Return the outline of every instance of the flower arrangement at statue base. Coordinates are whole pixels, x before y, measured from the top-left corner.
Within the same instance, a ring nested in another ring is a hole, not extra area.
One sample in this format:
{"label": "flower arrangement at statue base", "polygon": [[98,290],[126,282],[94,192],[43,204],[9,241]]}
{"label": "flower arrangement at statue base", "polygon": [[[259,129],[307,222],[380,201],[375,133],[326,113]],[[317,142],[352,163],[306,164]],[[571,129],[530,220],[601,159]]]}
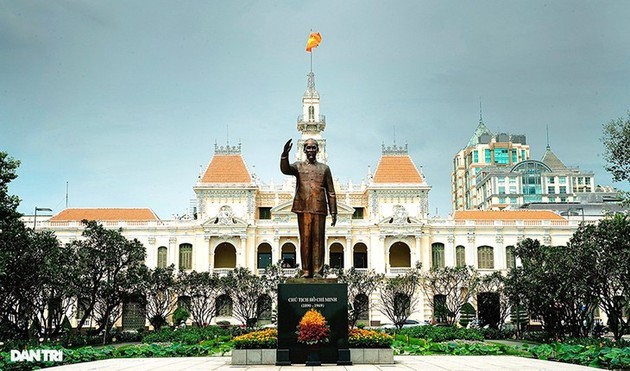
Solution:
{"label": "flower arrangement at statue base", "polygon": [[318,311],[314,309],[310,309],[301,319],[297,328],[298,342],[307,344],[309,350],[306,363],[307,366],[317,366],[321,365],[321,361],[319,357],[319,345],[329,341],[330,329],[324,316]]}
{"label": "flower arrangement at statue base", "polygon": [[299,323],[297,332],[298,338],[298,342],[310,345],[325,343],[329,341],[330,331],[325,318],[320,312],[314,309],[310,309],[302,318]]}

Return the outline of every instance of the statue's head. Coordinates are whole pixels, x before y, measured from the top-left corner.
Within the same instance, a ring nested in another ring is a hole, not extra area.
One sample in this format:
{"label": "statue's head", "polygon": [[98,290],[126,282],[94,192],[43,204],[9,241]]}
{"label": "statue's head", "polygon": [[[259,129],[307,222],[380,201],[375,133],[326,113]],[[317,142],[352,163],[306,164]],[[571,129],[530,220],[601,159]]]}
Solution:
{"label": "statue's head", "polygon": [[311,162],[314,162],[316,158],[317,153],[319,152],[319,148],[318,143],[316,140],[312,139],[307,139],[304,144],[304,151],[308,160]]}

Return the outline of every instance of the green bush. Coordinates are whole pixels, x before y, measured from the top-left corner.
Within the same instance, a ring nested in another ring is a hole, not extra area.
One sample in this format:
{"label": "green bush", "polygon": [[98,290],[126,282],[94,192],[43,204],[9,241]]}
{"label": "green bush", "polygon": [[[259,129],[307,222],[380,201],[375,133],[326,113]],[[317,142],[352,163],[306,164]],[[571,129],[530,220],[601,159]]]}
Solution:
{"label": "green bush", "polygon": [[476,329],[459,328],[452,326],[419,326],[415,327],[403,328],[398,332],[402,335],[406,335],[412,337],[430,340],[434,342],[441,342],[455,340],[484,340],[484,338],[480,331]]}
{"label": "green bush", "polygon": [[190,345],[197,344],[205,340],[213,340],[219,338],[229,339],[231,336],[229,329],[225,329],[218,326],[208,326],[207,327],[203,327],[169,328],[163,328],[158,331],[146,334],[142,339],[142,343],[180,343]]}

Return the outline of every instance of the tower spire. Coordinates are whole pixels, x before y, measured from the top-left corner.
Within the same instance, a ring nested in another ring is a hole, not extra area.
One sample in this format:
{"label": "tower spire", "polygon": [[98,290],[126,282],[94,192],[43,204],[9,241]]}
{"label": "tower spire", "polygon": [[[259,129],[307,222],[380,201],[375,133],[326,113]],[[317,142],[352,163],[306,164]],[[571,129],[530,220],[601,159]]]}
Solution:
{"label": "tower spire", "polygon": [[479,100],[479,122],[481,123],[483,122],[482,113],[482,100],[480,95]]}
{"label": "tower spire", "polygon": [[546,128],[546,135],[547,143],[546,148],[549,149],[550,149],[549,136],[549,127],[547,123]]}

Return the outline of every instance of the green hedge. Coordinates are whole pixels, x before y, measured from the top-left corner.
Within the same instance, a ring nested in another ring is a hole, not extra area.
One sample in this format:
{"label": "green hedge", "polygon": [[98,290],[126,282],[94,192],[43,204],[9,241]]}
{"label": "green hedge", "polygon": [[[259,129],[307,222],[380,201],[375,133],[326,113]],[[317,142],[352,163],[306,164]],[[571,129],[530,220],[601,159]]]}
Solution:
{"label": "green hedge", "polygon": [[438,343],[441,342],[455,340],[484,340],[484,338],[480,331],[475,329],[460,328],[452,326],[418,326],[414,327],[404,328],[399,331],[399,334],[417,338],[431,340]]}
{"label": "green hedge", "polygon": [[195,327],[177,328],[173,329],[169,328],[163,328],[159,331],[146,334],[142,339],[142,343],[180,343],[188,345],[198,344],[200,342],[206,340],[213,340],[220,339],[227,342],[231,336],[230,330],[219,326],[208,326],[206,327]]}

